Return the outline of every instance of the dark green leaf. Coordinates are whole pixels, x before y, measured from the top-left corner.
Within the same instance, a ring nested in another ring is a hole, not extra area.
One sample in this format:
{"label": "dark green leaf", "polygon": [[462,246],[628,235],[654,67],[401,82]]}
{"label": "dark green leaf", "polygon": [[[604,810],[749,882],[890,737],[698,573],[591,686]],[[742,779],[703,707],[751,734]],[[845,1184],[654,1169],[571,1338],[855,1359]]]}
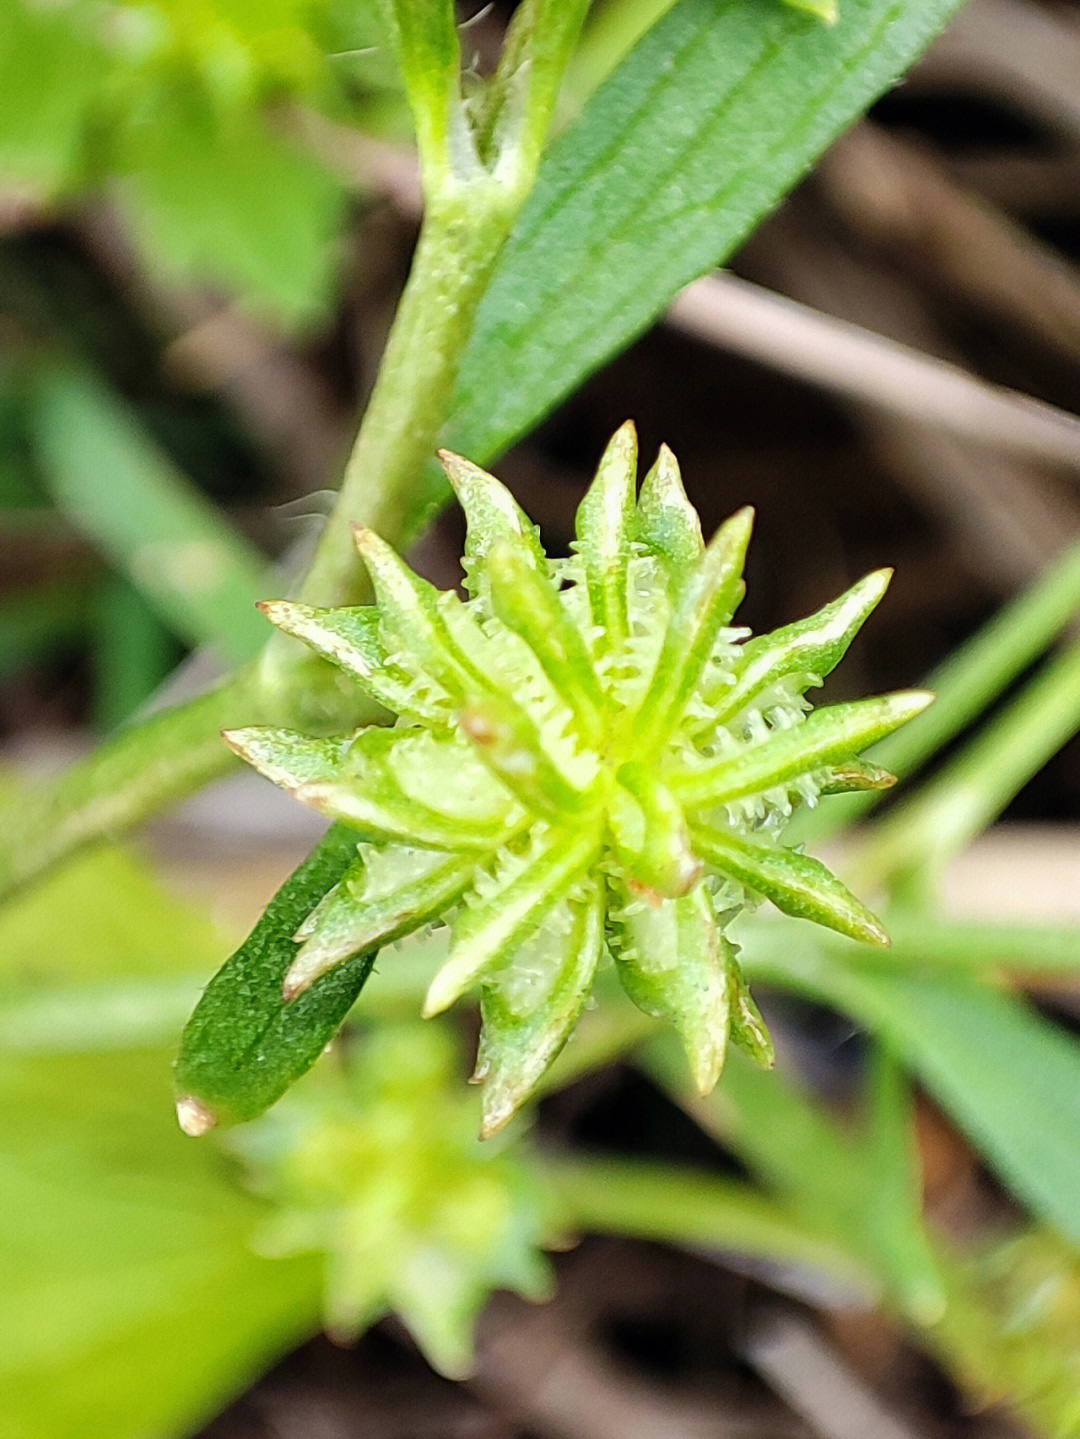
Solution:
{"label": "dark green leaf", "polygon": [[356,858],[356,835],[344,826],[335,825],[278,892],[246,941],[210,982],[185,1029],[176,1074],[176,1090],[195,1131],[215,1123],[249,1119],[262,1112],[313,1064],[346,1016],[370,972],[375,955],[368,953],[341,965],[318,985],[287,1004],[281,987],[298,950],[293,938],[302,922]]}

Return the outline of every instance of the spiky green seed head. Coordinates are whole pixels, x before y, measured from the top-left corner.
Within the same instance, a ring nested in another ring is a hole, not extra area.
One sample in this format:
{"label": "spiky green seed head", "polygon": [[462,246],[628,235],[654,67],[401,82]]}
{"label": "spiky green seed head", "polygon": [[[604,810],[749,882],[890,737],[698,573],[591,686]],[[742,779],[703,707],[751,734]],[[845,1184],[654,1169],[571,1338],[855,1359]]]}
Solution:
{"label": "spiky green seed head", "polygon": [[464,564],[469,598],[433,589],[372,532],[358,529],[356,540],[376,593],[373,607],[322,611],[283,602],[266,606],[268,617],[347,671],[370,696],[399,714],[396,725],[327,741],[273,728],[232,732],[229,743],[268,777],[358,833],[356,865],[302,926],[285,993],[293,998],[346,958],[432,924],[450,924],[451,950],[429,990],[424,1013],[435,1015],[478,986],[484,1022],[478,1071],[484,1082],[484,1133],[495,1132],[526,1098],[571,1033],[600,964],[611,958],[632,1001],[678,1029],[700,1091],[716,1084],[729,1037],[767,1060],[768,1037],[747,993],[726,930],[740,910],[764,897],[786,912],[872,943],[888,943],[880,922],[820,863],[779,843],[793,807],[845,789],[883,786],[891,777],[857,760],[860,751],[922,711],[931,696],[909,692],[810,711],[804,693],[833,668],[885,591],[890,572],[876,571],[809,619],[756,639],[733,627],[753,513],[739,510],[706,546],[672,454],[665,448],[636,495],[636,433],[628,424],[614,436],[579,510],[573,556],[549,560],[528,520],[498,480],[453,455],[442,459],[469,522]]}
{"label": "spiky green seed head", "polygon": [[358,1037],[337,1066],[323,1066],[257,1122],[231,1131],[226,1143],[243,1161],[251,1186],[274,1203],[253,1239],[260,1252],[279,1257],[313,1253],[322,1257],[324,1327],[336,1338],[348,1341],[389,1312],[398,1314],[435,1367],[449,1377],[461,1378],[472,1369],[474,1324],[494,1290],[511,1289],[535,1300],[548,1297],[553,1276],[542,1248],[559,1222],[536,1175],[516,1145],[478,1143],[475,1095],[463,1085],[459,1039],[447,1025],[414,1023],[385,1026]]}

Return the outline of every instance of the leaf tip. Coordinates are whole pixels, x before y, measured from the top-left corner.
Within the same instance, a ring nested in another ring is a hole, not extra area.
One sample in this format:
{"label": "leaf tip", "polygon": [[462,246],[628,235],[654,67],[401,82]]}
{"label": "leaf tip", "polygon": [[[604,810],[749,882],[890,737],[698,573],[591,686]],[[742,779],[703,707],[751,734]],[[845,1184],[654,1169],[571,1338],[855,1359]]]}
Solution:
{"label": "leaf tip", "polygon": [[183,1095],[176,1100],[176,1113],[179,1126],[184,1134],[193,1138],[199,1138],[210,1132],[218,1123],[218,1116],[214,1111],[193,1095]]}

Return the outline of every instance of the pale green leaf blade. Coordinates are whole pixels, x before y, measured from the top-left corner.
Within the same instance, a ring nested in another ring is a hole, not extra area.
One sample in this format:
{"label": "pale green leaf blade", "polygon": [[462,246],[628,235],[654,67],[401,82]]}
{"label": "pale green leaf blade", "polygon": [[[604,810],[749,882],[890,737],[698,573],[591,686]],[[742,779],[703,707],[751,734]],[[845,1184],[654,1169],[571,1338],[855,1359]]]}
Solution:
{"label": "pale green leaf blade", "polygon": [[743,646],[735,672],[735,684],[727,691],[721,691],[713,705],[713,722],[724,723],[779,681],[794,678],[800,691],[820,682],[840,662],[854,638],[883,596],[893,573],[886,569],[869,574],[843,595],[806,619],[750,640]]}
{"label": "pale green leaf blade", "polygon": [[765,741],[753,743],[720,759],[672,776],[669,782],[674,792],[689,805],[709,808],[793,782],[798,776],[838,764],[896,729],[926,708],[933,697],[923,692],[911,691],[817,709],[800,724],[772,734]]}
{"label": "pale green leaf blade", "polygon": [[[332,292],[336,247],[345,209],[345,188],[329,170],[269,126],[255,107],[217,106],[204,86],[149,81],[145,73],[122,79],[145,86],[140,109],[128,115],[116,142],[125,176],[119,198],[132,223],[130,232],[154,271],[198,279],[240,294],[248,309],[297,325],[309,325],[326,315]],[[154,122],[139,121],[149,110]]]}
{"label": "pale green leaf blade", "polygon": [[0,1199],[5,1217],[5,1242],[0,1248],[0,1390],[4,1394],[3,1433],[17,1439],[144,1439],[145,1435],[192,1433],[282,1354],[318,1329],[319,1277],[315,1261],[259,1259],[250,1246],[262,1206],[226,1179],[219,1156],[184,1139],[171,1114],[169,1056],[156,1050],[122,1055],[6,1061],[0,1081]]}
{"label": "pale green leaf blade", "polygon": [[606,654],[618,649],[628,634],[628,608],[627,579],[634,522],[636,487],[637,437],[633,423],[627,422],[614,435],[601,458],[595,478],[578,508],[575,525],[578,551],[582,560],[593,623],[598,631],[595,642],[599,654]]}
{"label": "pale green leaf blade", "polygon": [[497,1133],[527,1099],[563,1047],[589,997],[602,950],[606,906],[602,886],[594,883],[580,899],[563,901],[571,910],[564,951],[559,955],[559,970],[551,993],[541,996],[533,1009],[521,1015],[514,1012],[497,980],[484,986],[481,1005],[483,1023],[475,1079],[483,1081],[483,1138]]}
{"label": "pale green leaf blade", "polygon": [[769,899],[784,914],[818,923],[854,939],[878,945],[889,945],[889,937],[880,921],[819,860],[796,851],[759,844],[714,826],[696,825],[691,832],[694,851],[712,867],[735,878],[741,884]]}
{"label": "pale green leaf blade", "polygon": [[597,860],[601,847],[600,836],[586,829],[571,833],[551,829],[538,843],[527,860],[504,885],[496,876],[496,887],[490,895],[464,908],[454,928],[453,944],[446,964],[440,969],[428,991],[423,1013],[429,1017],[446,1009],[486,972],[512,960],[514,950],[537,931],[552,908],[565,896]]}

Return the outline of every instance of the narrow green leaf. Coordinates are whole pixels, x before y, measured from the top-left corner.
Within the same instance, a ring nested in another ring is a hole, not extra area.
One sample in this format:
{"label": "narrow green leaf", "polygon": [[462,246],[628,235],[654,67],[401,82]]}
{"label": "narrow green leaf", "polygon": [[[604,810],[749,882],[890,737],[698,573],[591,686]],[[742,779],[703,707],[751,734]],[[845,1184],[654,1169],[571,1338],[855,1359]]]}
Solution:
{"label": "narrow green leaf", "polygon": [[676,795],[689,805],[710,808],[793,782],[798,776],[835,765],[909,721],[933,700],[926,692],[910,691],[813,710],[801,724],[773,734],[763,742],[750,744],[722,758],[702,765],[696,772],[675,775],[669,780]]}
{"label": "narrow green leaf", "polygon": [[302,640],[314,650],[350,674],[376,703],[405,718],[428,724],[448,723],[452,715],[445,692],[418,669],[411,676],[402,666],[402,656],[396,654],[392,663],[379,638],[379,612],[375,606],[328,609],[320,609],[293,602],[275,601],[261,603],[259,607],[270,621],[284,632]]}
{"label": "narrow green leaf", "polygon": [[335,826],[277,893],[248,938],[207,986],[184,1031],[175,1079],[179,1113],[189,1133],[201,1133],[216,1123],[251,1119],[271,1105],[316,1060],[342,1022],[371,971],[373,955],[366,954],[341,967],[318,988],[290,1004],[283,998],[282,985],[297,952],[294,937],[299,925],[356,858],[356,837],[347,827]]}
{"label": "narrow green leaf", "polygon": [[884,820],[860,855],[859,866],[872,884],[918,873],[933,875],[950,856],[963,848],[1004,809],[1016,794],[1080,728],[1080,644],[1075,643],[1046,662],[1042,670],[918,792]]}
{"label": "narrow green leaf", "polygon": [[427,1018],[446,1009],[487,970],[494,970],[537,930],[550,910],[565,896],[595,862],[601,850],[600,836],[585,829],[569,834],[552,829],[541,842],[525,867],[490,897],[464,909],[454,927],[453,942],[449,958],[432,983],[425,1002],[424,1013]]}
{"label": "narrow green leaf", "polygon": [[477,328],[463,364],[451,426],[454,447],[485,462],[507,448],[604,361],[652,323],[681,287],[726,258],[835,137],[902,73],[964,0],[845,0],[838,25],[828,30],[770,0],[681,0],[643,38],[555,144],[481,307]]}
{"label": "narrow green leaf", "polygon": [[652,679],[633,724],[642,746],[661,744],[677,725],[692,694],[696,690],[722,628],[729,623],[745,592],[742,572],[752,531],[753,511],[746,507],[727,520],[705,549],[676,598]]}
{"label": "narrow green leaf", "polygon": [[781,912],[819,924],[858,940],[879,945],[889,945],[889,937],[879,920],[819,860],[793,850],[759,845],[711,825],[694,825],[692,835],[693,850],[711,866],[734,877],[738,882],[769,899]]}
{"label": "narrow green leaf", "polygon": [[295,1003],[320,979],[319,992],[335,983],[322,977],[369,953],[372,961],[376,949],[414,933],[452,909],[475,877],[476,856],[447,856],[402,845],[369,852],[353,863],[295,931],[294,938],[301,943],[283,981],[284,998]]}
{"label": "narrow green leaf", "polygon": [[483,1023],[475,1079],[483,1082],[483,1138],[499,1132],[526,1099],[563,1048],[588,999],[603,946],[605,907],[603,892],[595,883],[581,899],[563,901],[575,909],[555,985],[530,1014],[518,1015],[509,1007],[496,981],[483,986],[481,1009]]}
{"label": "narrow green leaf", "polygon": [[662,445],[657,460],[644,479],[639,496],[635,538],[664,560],[671,574],[680,576],[697,561],[704,547],[699,517],[686,495],[677,459],[667,445]]}
{"label": "narrow green leaf", "polygon": [[735,684],[727,691],[722,691],[710,705],[715,723],[725,723],[772,686],[785,679],[798,677],[797,687],[800,691],[820,682],[842,659],[852,641],[884,594],[893,572],[886,569],[868,575],[845,594],[806,619],[750,640],[743,646],[735,673]]}
{"label": "narrow green leaf", "polygon": [[550,581],[532,565],[518,547],[504,541],[492,547],[486,568],[492,606],[497,616],[527,644],[561,699],[570,707],[585,739],[594,742],[602,733],[604,700],[596,671],[580,630],[570,619]]}
{"label": "narrow green leaf", "polygon": [[175,467],[119,399],[89,373],[64,369],[42,377],[37,388],[37,437],[43,471],[57,503],[149,601],[179,636],[191,642],[214,644],[232,660],[248,660],[261,649],[267,635],[254,608],[264,589],[265,560]]}
{"label": "narrow green leaf", "polygon": [[599,632],[595,642],[600,655],[617,650],[628,635],[627,576],[633,531],[636,488],[637,435],[632,422],[627,422],[616,432],[602,456],[595,478],[578,508],[576,519],[577,546],[583,565],[593,622]]}
{"label": "narrow green leaf", "polygon": [[869,1126],[867,1161],[874,1177],[876,1200],[867,1218],[881,1252],[889,1255],[889,1264],[904,1311],[926,1326],[940,1321],[946,1308],[946,1296],[938,1266],[922,1218],[922,1187],[914,1127],[911,1087],[904,1070],[880,1040],[871,1047],[868,1072]]}
{"label": "narrow green leaf", "polygon": [[783,954],[747,952],[747,961],[762,979],[798,990],[848,1013],[880,1035],[962,1126],[997,1172],[1034,1211],[1075,1243],[1080,1243],[1080,1153],[1075,1140],[1080,1128],[1080,1045],[1059,1028],[1041,1017],[1022,998],[994,990],[966,974],[933,975],[890,964],[859,964],[836,952],[786,946]]}
{"label": "narrow green leaf", "polygon": [[694,1084],[700,1095],[708,1094],[714,1088],[723,1068],[729,1032],[731,1002],[730,965],[735,957],[729,942],[718,929],[705,887],[700,885],[683,898],[664,900],[659,906],[625,893],[616,921],[622,936],[612,950],[621,984],[633,1002],[647,1014],[674,1024],[686,1051]]}
{"label": "narrow green leaf", "polygon": [[605,1156],[545,1156],[542,1172],[565,1215],[565,1227],[573,1231],[605,1233],[685,1246],[695,1252],[752,1255],[768,1264],[791,1263],[814,1273],[824,1271],[843,1284],[862,1289],[870,1283],[864,1269],[826,1228],[810,1223],[794,1206],[744,1182],[687,1167],[635,1158]]}

